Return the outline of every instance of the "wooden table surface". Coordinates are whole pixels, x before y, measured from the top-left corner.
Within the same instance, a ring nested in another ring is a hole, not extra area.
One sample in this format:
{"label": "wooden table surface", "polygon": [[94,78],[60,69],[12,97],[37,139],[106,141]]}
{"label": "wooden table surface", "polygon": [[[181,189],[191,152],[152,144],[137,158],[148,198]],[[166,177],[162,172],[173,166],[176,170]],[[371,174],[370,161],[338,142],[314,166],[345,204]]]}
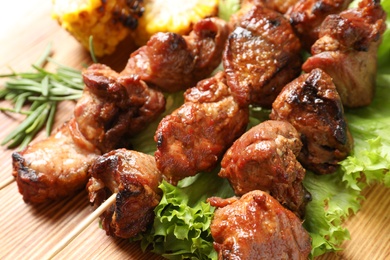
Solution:
{"label": "wooden table surface", "polygon": [[[0,190],[0,259],[41,259],[85,218],[90,215],[93,210],[88,201],[86,191],[81,191],[77,196],[61,201],[35,206],[25,204],[18,192],[16,183],[12,181]],[[81,69],[83,65],[91,63],[88,53],[81,47],[79,43],[58,25],[51,17],[51,0],[15,0],[7,2],[0,10],[0,73],[8,73],[7,65],[18,71],[27,69],[51,41],[55,59],[67,65]],[[390,259],[390,189],[380,186],[373,186],[364,191],[367,198],[358,214],[350,218],[345,224],[350,231],[352,239],[343,244],[344,251],[337,253],[327,254],[317,259]],[[57,255],[54,259],[160,259],[160,257],[149,253],[143,253],[140,249],[138,244],[132,244],[124,240],[116,240],[107,236],[99,227],[97,219]],[[122,69],[132,49],[130,41],[125,41],[120,47],[119,51],[108,57],[99,60],[117,70]],[[0,146],[0,183],[4,183],[11,178],[11,153],[14,151]],[[21,117],[10,114],[0,113],[0,122],[1,126],[0,141],[20,123]],[[60,104],[56,119],[56,126],[67,120],[71,114],[74,103],[69,102]],[[39,134],[36,140],[44,138],[44,134]],[[7,102],[0,102],[0,106],[8,106]]]}

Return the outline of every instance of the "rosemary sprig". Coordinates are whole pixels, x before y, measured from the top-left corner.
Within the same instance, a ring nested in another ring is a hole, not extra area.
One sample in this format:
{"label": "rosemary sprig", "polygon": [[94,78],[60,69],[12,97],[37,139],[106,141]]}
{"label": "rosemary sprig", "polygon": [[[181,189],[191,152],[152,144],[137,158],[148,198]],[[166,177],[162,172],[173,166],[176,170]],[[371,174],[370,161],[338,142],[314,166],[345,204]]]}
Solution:
{"label": "rosemary sprig", "polygon": [[[22,123],[14,129],[4,139],[1,143],[2,146],[7,145],[8,148],[14,148],[18,146],[21,149],[25,148],[37,133],[46,125],[46,134],[49,136],[52,130],[56,109],[58,102],[66,100],[76,100],[81,97],[84,86],[82,77],[80,71],[59,63],[51,58],[51,45],[48,45],[44,52],[35,63],[31,65],[32,70],[27,72],[15,72],[11,69],[12,73],[0,75],[0,78],[5,78],[9,79],[4,83],[4,88],[0,89],[0,100],[8,100],[13,106],[13,108],[0,107],[0,111],[5,112],[18,113],[26,116]],[[44,68],[49,62],[57,66],[55,72],[50,72]]]}

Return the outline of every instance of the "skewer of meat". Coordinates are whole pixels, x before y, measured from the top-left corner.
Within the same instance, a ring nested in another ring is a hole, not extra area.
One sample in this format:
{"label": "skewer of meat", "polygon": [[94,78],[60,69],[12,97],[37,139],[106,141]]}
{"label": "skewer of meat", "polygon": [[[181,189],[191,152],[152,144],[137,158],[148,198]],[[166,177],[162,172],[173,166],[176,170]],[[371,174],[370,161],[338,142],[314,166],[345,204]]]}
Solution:
{"label": "skewer of meat", "polygon": [[133,237],[146,230],[154,219],[154,208],[159,204],[162,192],[158,187],[162,180],[162,176],[157,167],[153,156],[145,154],[133,150],[117,149],[98,157],[91,166],[89,170],[91,177],[88,182],[87,187],[90,201],[96,207],[100,206],[103,202],[113,194],[116,194],[115,202],[100,216],[103,228],[108,235],[125,239]]}
{"label": "skewer of meat", "polygon": [[[150,88],[147,84],[169,91],[176,91],[175,86],[187,88],[200,78],[208,76],[220,63],[222,52],[229,30],[227,23],[217,18],[210,18],[198,22],[194,27],[194,31],[188,36],[183,37],[175,34],[167,33],[158,34],[150,40],[146,46],[142,47],[131,56],[125,69],[120,73],[115,72],[105,65],[97,64],[90,66],[83,74],[85,87],[82,98],[78,101],[72,118],[55,133],[47,139],[29,146],[25,150],[13,153],[13,174],[16,178],[20,192],[25,202],[40,203],[61,198],[72,194],[85,186],[89,176],[87,170],[97,156],[117,148],[130,148],[129,138],[143,130],[149,123],[157,118],[165,110],[165,100],[163,94],[158,90]],[[172,89],[166,87],[173,85]]]}
{"label": "skewer of meat", "polygon": [[171,114],[162,119],[157,129],[154,137],[157,144],[157,150],[155,154],[157,166],[169,183],[175,184],[185,177],[192,176],[201,171],[210,171],[216,167],[223,154],[236,138],[243,134],[249,120],[249,110],[247,106],[240,106],[231,94],[230,88],[226,85],[226,81],[224,72],[220,72],[212,77],[201,81],[194,87],[189,89],[184,93],[185,101],[183,105],[177,109]]}
{"label": "skewer of meat", "polygon": [[379,0],[364,0],[358,3],[358,7],[344,11],[337,15],[329,15],[322,24],[319,30],[319,38],[311,48],[311,52],[312,56],[303,64],[302,68],[306,73],[316,68],[320,68],[332,77],[341,98],[342,102],[345,107],[358,107],[370,105],[375,93],[375,84],[377,68],[377,51],[382,39],[382,35],[386,28],[386,14],[381,5]]}
{"label": "skewer of meat", "polygon": [[153,221],[154,217],[153,209],[157,206],[161,198],[161,191],[158,187],[162,179],[162,175],[158,170],[153,156],[122,148],[114,150],[97,157],[89,169],[91,177],[87,185],[90,201],[94,205],[95,210],[53,248],[47,253],[45,259],[51,259],[81,233],[87,226],[100,217],[102,227],[106,232],[107,235],[127,239],[145,231]]}
{"label": "skewer of meat", "polygon": [[77,102],[74,112],[74,116],[48,138],[31,145],[22,151],[13,153],[13,174],[16,178],[19,190],[25,202],[40,203],[69,196],[85,187],[89,177],[88,168],[99,155],[118,147],[128,147],[128,137],[141,131],[152,121],[165,110],[165,100],[163,94],[150,88],[136,76],[121,76],[105,65],[95,64],[83,72],[85,87],[82,98]]}

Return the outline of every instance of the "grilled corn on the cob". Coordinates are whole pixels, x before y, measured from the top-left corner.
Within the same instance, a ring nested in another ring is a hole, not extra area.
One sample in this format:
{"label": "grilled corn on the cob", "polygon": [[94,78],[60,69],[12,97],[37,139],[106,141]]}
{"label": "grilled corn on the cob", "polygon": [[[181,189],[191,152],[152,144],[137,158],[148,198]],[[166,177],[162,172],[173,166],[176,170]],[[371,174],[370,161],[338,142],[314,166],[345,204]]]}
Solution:
{"label": "grilled corn on the cob", "polygon": [[186,34],[192,29],[192,25],[203,18],[217,15],[219,0],[146,0],[142,1],[128,0],[53,0],[53,17],[82,44],[85,48],[89,49],[89,37],[93,36],[94,50],[95,56],[100,56],[112,53],[121,40],[130,34],[136,45],[143,45],[155,32],[173,32],[181,34]]}
{"label": "grilled corn on the cob", "polygon": [[179,0],[145,0],[144,5],[145,10],[143,15],[139,20],[138,28],[132,33],[135,41],[139,45],[143,45],[154,33],[161,32],[172,32],[180,34],[186,34],[191,31],[193,24],[206,17],[216,16],[218,12],[218,0],[185,0],[187,1]]}
{"label": "grilled corn on the cob", "polygon": [[85,48],[89,49],[89,37],[93,37],[94,52],[96,56],[101,56],[107,54],[111,54],[115,49],[119,42],[123,40],[129,33],[137,27],[139,18],[143,12],[143,1],[129,0],[53,0],[53,8],[52,15],[54,19],[58,20],[61,26],[71,33]]}

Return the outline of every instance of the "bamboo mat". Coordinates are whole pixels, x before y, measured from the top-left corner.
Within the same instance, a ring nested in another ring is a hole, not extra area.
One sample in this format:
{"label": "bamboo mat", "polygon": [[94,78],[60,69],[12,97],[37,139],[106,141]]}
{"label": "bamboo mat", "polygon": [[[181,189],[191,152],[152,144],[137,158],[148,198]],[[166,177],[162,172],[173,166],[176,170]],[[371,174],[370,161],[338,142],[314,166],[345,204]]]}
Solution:
{"label": "bamboo mat", "polygon": [[[11,182],[0,190],[0,259],[40,259],[92,212],[92,207],[89,205],[86,192],[82,191],[75,196],[62,201],[35,206],[25,204],[17,189],[16,182]],[[17,71],[26,70],[33,63],[49,42],[53,43],[54,58],[64,64],[81,69],[83,65],[90,63],[89,54],[66,32],[50,17],[51,0],[20,0],[8,2],[0,11],[0,73],[10,72],[5,67],[10,66]],[[328,254],[317,259],[390,259],[390,190],[381,186],[373,186],[365,191],[367,199],[363,204],[361,211],[346,222],[346,226],[350,231],[352,239],[343,245],[344,251],[337,254]],[[73,241],[54,258],[56,259],[161,259],[152,253],[143,253],[138,244],[132,244],[124,240],[117,240],[107,236],[104,231],[100,229],[97,220],[91,224]],[[99,61],[117,70],[122,69],[133,47],[130,41],[125,41],[118,52]],[[7,181],[11,176],[11,155],[13,151],[0,146],[0,183]],[[20,123],[21,117],[8,114],[0,113],[0,122],[1,126],[0,141],[16,126]],[[68,119],[72,112],[73,101],[60,104],[56,119],[56,127]],[[36,139],[45,138],[42,132]],[[3,101],[0,106],[8,106]]]}

